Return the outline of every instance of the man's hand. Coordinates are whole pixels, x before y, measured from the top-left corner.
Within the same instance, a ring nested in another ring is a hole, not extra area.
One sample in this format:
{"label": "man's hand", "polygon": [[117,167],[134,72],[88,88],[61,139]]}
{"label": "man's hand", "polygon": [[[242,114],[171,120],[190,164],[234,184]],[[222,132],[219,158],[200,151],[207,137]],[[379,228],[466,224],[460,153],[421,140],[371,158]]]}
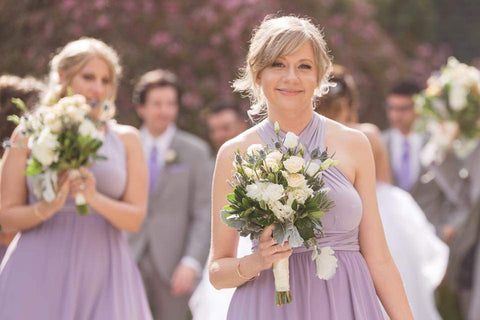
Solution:
{"label": "man's hand", "polygon": [[195,280],[197,275],[194,269],[181,263],[176,267],[171,280],[171,294],[176,297],[179,297],[193,292]]}

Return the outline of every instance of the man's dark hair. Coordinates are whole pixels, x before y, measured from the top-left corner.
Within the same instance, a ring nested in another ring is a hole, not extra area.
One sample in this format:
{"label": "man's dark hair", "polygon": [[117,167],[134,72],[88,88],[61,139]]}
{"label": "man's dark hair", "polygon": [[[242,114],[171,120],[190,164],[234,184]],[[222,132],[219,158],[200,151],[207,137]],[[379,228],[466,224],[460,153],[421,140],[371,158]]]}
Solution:
{"label": "man's dark hair", "polygon": [[219,102],[217,102],[208,107],[208,113],[209,115],[213,114],[217,114],[227,110],[230,110],[234,112],[236,116],[240,119],[246,119],[245,114],[246,116],[246,112],[244,112],[237,106],[231,103]]}
{"label": "man's dark hair", "polygon": [[148,72],[143,75],[135,86],[133,94],[133,102],[136,106],[144,104],[146,102],[146,98],[149,91],[155,88],[172,86],[177,92],[178,103],[180,104],[182,91],[177,77],[176,75],[169,71],[160,69],[156,69]]}
{"label": "man's dark hair", "polygon": [[413,80],[405,80],[395,84],[392,88],[389,93],[390,95],[394,94],[399,95],[406,95],[411,96],[419,93],[422,89],[418,83]]}

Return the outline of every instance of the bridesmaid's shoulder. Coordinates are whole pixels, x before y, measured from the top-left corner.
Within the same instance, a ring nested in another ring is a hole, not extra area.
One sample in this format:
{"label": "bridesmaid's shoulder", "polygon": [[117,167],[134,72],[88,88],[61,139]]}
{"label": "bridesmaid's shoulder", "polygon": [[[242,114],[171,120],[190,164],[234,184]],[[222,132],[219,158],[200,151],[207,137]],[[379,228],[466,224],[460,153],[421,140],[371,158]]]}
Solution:
{"label": "bridesmaid's shoulder", "polygon": [[116,123],[113,123],[109,124],[109,128],[115,132],[125,145],[128,148],[139,146],[141,147],[141,142],[139,130],[133,126],[120,124],[115,122]]}
{"label": "bridesmaid's shoulder", "polygon": [[228,160],[232,160],[235,151],[240,150],[240,152],[245,152],[250,145],[259,143],[261,144],[262,142],[256,131],[256,126],[248,129],[243,132],[235,137],[225,142],[220,148],[217,155],[217,161]]}

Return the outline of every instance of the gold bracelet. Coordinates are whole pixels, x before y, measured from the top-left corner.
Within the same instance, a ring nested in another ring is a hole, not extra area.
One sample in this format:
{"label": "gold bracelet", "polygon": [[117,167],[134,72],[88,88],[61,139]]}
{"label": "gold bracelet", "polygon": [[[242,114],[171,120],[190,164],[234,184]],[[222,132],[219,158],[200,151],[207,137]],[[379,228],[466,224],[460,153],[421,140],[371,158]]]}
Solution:
{"label": "gold bracelet", "polygon": [[238,276],[243,279],[249,281],[253,280],[257,277],[258,277],[259,274],[250,278],[243,276],[240,271],[240,261],[242,260],[239,260],[237,264],[236,271]]}
{"label": "gold bracelet", "polygon": [[32,207],[34,207],[34,212],[35,216],[37,216],[41,221],[45,221],[46,219],[45,217],[41,215],[38,208],[39,204],[36,204]]}

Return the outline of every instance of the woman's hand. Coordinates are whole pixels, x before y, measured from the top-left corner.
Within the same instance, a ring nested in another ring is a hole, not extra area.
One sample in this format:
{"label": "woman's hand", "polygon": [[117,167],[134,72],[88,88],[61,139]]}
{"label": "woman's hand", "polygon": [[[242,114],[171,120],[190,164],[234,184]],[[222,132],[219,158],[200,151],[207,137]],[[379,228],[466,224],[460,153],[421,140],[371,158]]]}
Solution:
{"label": "woman's hand", "polygon": [[44,200],[38,204],[38,207],[36,208],[37,214],[45,220],[51,217],[62,208],[64,207],[66,200],[70,190],[70,179],[68,171],[65,171],[59,175],[58,184],[57,194],[55,198],[52,202],[47,202]]}
{"label": "woman's hand", "polygon": [[264,229],[259,239],[258,250],[253,254],[258,262],[262,270],[266,270],[272,268],[273,263],[288,257],[292,254],[292,250],[291,250],[288,242],[285,242],[283,246],[278,245],[278,244],[272,237],[273,231],[275,227],[274,225],[270,225]]}
{"label": "woman's hand", "polygon": [[93,198],[94,198],[97,192],[96,187],[96,180],[93,174],[85,167],[82,167],[78,170],[79,174],[71,174],[70,189],[70,194],[73,198],[80,192],[84,197],[88,204]]}

